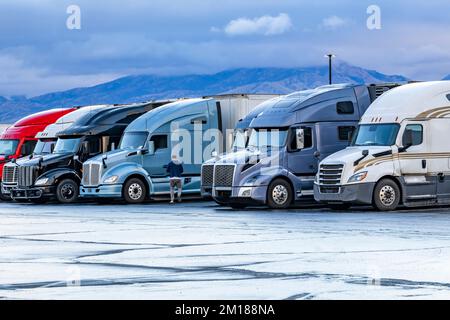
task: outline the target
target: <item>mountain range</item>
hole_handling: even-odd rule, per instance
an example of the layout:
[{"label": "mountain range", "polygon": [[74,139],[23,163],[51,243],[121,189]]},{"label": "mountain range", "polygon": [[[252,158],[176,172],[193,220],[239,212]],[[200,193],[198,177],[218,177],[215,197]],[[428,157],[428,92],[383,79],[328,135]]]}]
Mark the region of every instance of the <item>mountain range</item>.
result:
[{"label": "mountain range", "polygon": [[[173,76],[143,75],[135,75],[123,77],[109,82],[90,87],[70,89],[66,91],[50,93],[30,98],[19,96],[10,98],[0,97],[0,123],[11,123],[29,114],[52,108],[88,105],[138,102],[159,99],[187,97],[196,97],[216,94],[233,93],[273,93],[284,94],[328,84],[328,66],[318,66],[316,67],[290,68],[244,68],[228,70],[214,74]],[[364,84],[388,82],[404,82],[409,80],[405,77],[400,75],[388,75],[341,62],[335,64],[333,68],[333,83],[357,83]]]}]

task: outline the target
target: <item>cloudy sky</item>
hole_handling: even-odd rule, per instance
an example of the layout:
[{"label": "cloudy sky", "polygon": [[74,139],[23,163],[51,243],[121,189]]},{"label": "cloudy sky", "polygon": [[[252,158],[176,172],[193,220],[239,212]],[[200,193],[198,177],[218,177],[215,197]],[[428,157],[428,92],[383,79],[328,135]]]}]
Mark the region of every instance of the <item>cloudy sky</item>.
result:
[{"label": "cloudy sky", "polygon": [[[340,59],[349,63],[391,74],[401,74],[417,80],[441,79],[450,73],[450,0],[370,0],[315,0],[126,0],[70,0],[6,0],[0,2],[0,96],[33,95],[76,87],[96,84],[131,74],[166,74],[211,73],[235,67],[288,67],[320,65],[326,63],[324,53],[333,52]],[[381,8],[381,30],[369,30],[367,26],[368,7],[374,4]],[[69,29],[66,24],[76,25],[67,12],[69,5],[78,5],[81,11],[81,29]]]}]

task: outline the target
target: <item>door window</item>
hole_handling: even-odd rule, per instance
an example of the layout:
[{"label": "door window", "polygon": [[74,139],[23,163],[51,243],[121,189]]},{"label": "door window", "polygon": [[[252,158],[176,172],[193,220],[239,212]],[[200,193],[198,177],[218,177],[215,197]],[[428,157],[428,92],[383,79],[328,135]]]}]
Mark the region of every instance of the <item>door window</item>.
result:
[{"label": "door window", "polygon": [[151,137],[151,139],[149,140],[154,142],[155,151],[159,149],[164,149],[168,148],[168,136],[166,135],[155,135]]},{"label": "door window", "polygon": [[25,141],[22,146],[22,155],[24,156],[32,154],[36,145],[37,141],[33,140],[27,140],[29,141]]},{"label": "door window", "polygon": [[345,141],[349,141],[355,129],[355,127],[353,126],[341,126],[339,127],[338,128],[338,134],[339,140]]},{"label": "door window", "polygon": [[[313,128],[307,127],[302,127],[300,128],[304,130],[304,148],[302,149],[307,149],[312,147],[313,146],[312,129]],[[292,131],[292,138],[290,142],[289,151],[297,151],[296,141],[295,130],[298,128],[293,128]]]},{"label": "door window", "polygon": [[406,126],[405,131],[403,135],[403,145],[407,144],[406,143],[406,136],[410,134],[412,138],[412,146],[414,146],[419,145],[423,143],[423,126],[419,124],[411,124]]}]

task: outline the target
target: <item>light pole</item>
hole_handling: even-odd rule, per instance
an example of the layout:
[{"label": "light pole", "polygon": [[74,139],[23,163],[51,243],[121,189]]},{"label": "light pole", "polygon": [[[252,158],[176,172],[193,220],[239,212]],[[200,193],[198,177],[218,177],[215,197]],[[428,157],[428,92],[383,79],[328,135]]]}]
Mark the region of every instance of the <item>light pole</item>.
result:
[{"label": "light pole", "polygon": [[332,82],[332,59],[336,57],[335,55],[330,53],[330,54],[325,55],[329,60],[329,83],[331,86]]}]

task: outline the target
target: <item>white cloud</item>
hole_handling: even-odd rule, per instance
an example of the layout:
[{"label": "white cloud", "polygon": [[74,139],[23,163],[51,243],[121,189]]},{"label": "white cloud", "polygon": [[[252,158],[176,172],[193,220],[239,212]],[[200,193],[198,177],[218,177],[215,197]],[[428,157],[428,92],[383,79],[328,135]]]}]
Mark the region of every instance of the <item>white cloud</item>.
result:
[{"label": "white cloud", "polygon": [[337,29],[344,26],[348,24],[348,21],[340,17],[336,16],[331,16],[324,19],[323,19],[322,23],[322,27],[326,28],[327,29]]},{"label": "white cloud", "polygon": [[256,34],[262,34],[267,36],[271,35],[275,35],[282,34],[290,30],[293,25],[290,18],[288,14],[282,13],[277,16],[269,16],[267,15],[256,18],[251,19],[245,18],[241,18],[234,20],[230,21],[224,30],[226,34],[233,36]]}]

